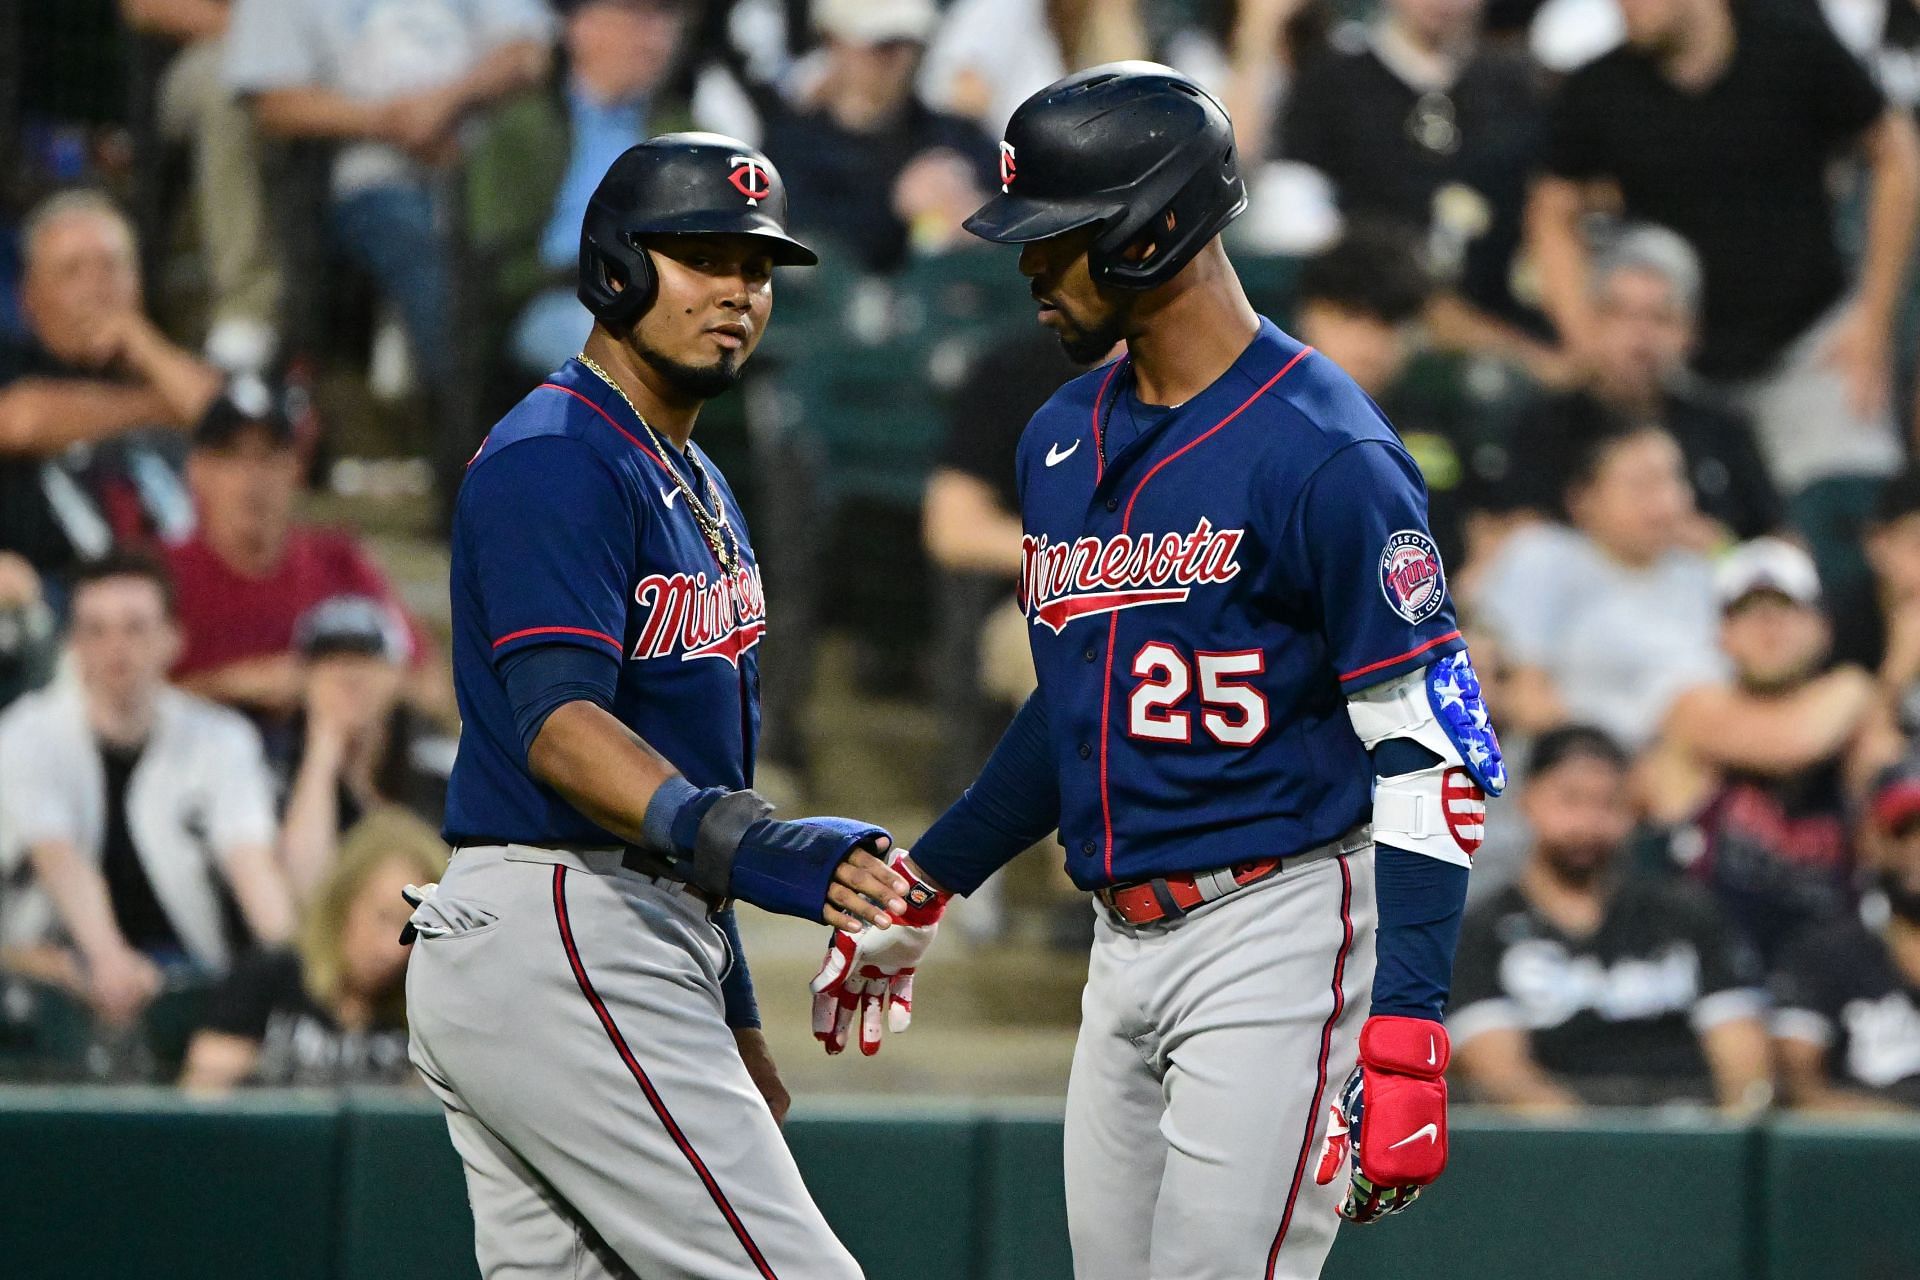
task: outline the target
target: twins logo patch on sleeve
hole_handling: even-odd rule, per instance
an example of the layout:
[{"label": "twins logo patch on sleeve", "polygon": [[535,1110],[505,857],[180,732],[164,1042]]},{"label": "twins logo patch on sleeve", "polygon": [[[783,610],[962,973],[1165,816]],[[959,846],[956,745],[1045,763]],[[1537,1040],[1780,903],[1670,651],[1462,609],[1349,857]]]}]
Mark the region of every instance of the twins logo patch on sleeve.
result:
[{"label": "twins logo patch on sleeve", "polygon": [[1425,531],[1406,529],[1394,533],[1388,538],[1382,553],[1379,570],[1381,589],[1389,605],[1397,615],[1410,624],[1418,625],[1432,617],[1444,607],[1446,600],[1444,573],[1437,545]]}]

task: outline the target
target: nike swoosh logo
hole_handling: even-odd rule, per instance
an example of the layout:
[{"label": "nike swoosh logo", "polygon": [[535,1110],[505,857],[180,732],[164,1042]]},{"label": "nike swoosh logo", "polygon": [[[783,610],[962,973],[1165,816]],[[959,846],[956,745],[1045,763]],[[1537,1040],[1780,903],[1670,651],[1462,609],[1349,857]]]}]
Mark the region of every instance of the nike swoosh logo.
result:
[{"label": "nike swoosh logo", "polygon": [[1045,465],[1050,468],[1057,465],[1072,455],[1079,446],[1080,442],[1077,438],[1065,451],[1060,451],[1058,445],[1050,446],[1045,459]]},{"label": "nike swoosh logo", "polygon": [[669,486],[660,490],[666,507],[671,510],[675,502],[680,495],[680,491],[677,486]]},{"label": "nike swoosh logo", "polygon": [[1430,1035],[1429,1040],[1429,1055],[1427,1061],[1427,1065],[1432,1066],[1437,1065],[1437,1053],[1435,1040]]},{"label": "nike swoosh logo", "polygon": [[1430,1122],[1405,1138],[1389,1146],[1387,1150],[1395,1150],[1424,1137],[1431,1142],[1437,1144],[1437,1123]]}]

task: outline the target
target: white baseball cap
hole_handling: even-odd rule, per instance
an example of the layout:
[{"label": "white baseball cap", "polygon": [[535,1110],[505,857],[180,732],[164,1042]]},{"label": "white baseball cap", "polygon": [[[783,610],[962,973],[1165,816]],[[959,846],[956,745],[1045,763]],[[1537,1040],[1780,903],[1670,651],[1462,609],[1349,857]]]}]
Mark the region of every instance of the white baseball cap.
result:
[{"label": "white baseball cap", "polygon": [[851,44],[874,45],[901,40],[925,43],[939,20],[934,0],[819,0],[813,11],[814,23],[822,34]]},{"label": "white baseball cap", "polygon": [[1811,607],[1820,604],[1821,592],[1818,571],[1810,555],[1799,545],[1776,537],[1760,537],[1739,545],[1723,557],[1716,567],[1714,578],[1715,600],[1723,612],[1757,592],[1766,591],[1776,593],[1796,603]]}]

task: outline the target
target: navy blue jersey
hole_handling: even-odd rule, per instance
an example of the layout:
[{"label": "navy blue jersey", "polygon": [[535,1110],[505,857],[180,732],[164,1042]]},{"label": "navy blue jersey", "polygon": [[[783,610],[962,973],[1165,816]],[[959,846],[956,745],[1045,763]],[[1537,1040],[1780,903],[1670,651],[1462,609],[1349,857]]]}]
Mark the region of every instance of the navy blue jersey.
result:
[{"label": "navy blue jersey", "polygon": [[1233,366],[1200,395],[1152,421],[1103,463],[1103,439],[1114,402],[1130,377],[1124,360],[1070,381],[1029,422],[1016,463],[1025,535],[1021,593],[1060,785],[1060,834],[1072,878],[1083,888],[1297,852],[1336,838],[1370,816],[1373,769],[1347,718],[1346,695],[1462,649],[1418,469],[1376,407],[1338,367],[1267,322]]},{"label": "navy blue jersey", "polygon": [[453,667],[463,726],[446,809],[445,836],[451,842],[621,843],[530,774],[498,663],[522,647],[556,643],[605,648],[623,659],[611,712],[698,786],[744,787],[750,783],[759,727],[757,646],[765,631],[764,593],[738,504],[704,453],[699,460],[718,486],[742,556],[738,574],[725,576],[672,477],[676,460],[660,456],[624,399],[576,361],[570,361],[500,420],[470,464],[456,505],[452,544]]}]

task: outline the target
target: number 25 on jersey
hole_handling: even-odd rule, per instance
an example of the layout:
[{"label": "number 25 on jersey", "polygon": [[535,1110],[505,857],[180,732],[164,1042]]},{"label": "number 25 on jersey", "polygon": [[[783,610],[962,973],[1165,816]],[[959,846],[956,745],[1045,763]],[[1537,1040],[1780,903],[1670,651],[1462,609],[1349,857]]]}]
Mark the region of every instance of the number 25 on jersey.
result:
[{"label": "number 25 on jersey", "polygon": [[1238,678],[1265,672],[1265,654],[1259,649],[1227,652],[1195,652],[1190,659],[1168,642],[1152,641],[1142,646],[1132,660],[1131,673],[1141,679],[1128,698],[1127,733],[1135,739],[1161,742],[1192,743],[1192,712],[1184,706],[1194,689],[1197,676],[1200,723],[1205,732],[1222,745],[1242,747],[1256,743],[1268,729],[1269,713],[1266,698],[1258,689]]}]

